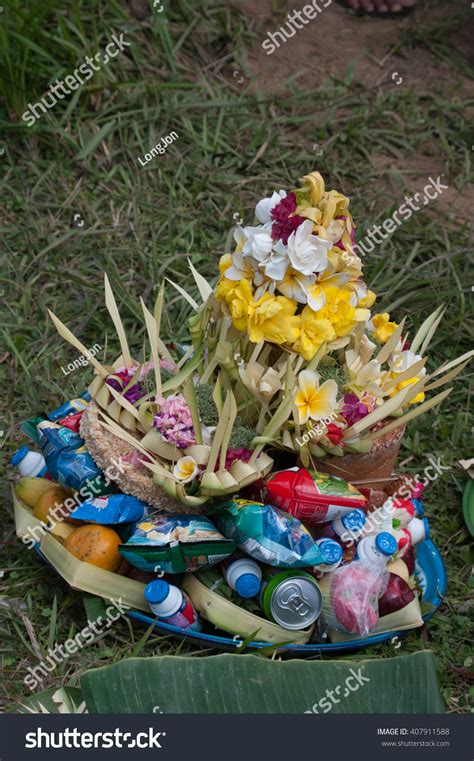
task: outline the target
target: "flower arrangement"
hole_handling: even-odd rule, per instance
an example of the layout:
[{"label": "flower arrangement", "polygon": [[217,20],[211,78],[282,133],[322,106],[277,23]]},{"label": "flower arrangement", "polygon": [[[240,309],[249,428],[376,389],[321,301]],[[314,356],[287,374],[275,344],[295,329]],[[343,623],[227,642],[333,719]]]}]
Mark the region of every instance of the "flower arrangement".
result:
[{"label": "flower arrangement", "polygon": [[367,321],[375,296],[363,282],[361,261],[353,252],[355,229],[349,210],[349,199],[335,190],[326,191],[324,180],[317,171],[302,178],[303,186],[287,193],[283,189],[258,202],[254,211],[259,224],[255,226],[237,227],[234,236],[237,245],[234,253],[224,255],[220,262],[221,277],[216,290],[216,297],[239,331],[246,331],[251,342],[269,341],[301,355],[305,360],[311,360],[324,341],[329,351],[344,346],[358,323]]},{"label": "flower arrangement", "polygon": [[474,353],[467,353],[428,374],[426,352],[444,312],[441,306],[423,322],[410,345],[404,319],[398,326],[387,313],[371,313],[376,297],[363,280],[361,260],[353,254],[355,227],[349,212],[349,199],[335,190],[326,191],[323,177],[316,171],[304,177],[300,188],[286,193],[283,189],[256,203],[256,225],[235,228],[236,251],[221,257],[219,282],[214,288],[189,264],[202,301],[198,304],[179,284],[171,283],[195,311],[188,323],[192,344],[181,358],[173,355],[159,334],[165,289],[162,285],[152,314],[142,302],[150,354],[141,363],[132,358],[110,284],[105,277],[106,303],[121,345],[121,356],[111,365],[101,365],[57,318],[51,315],[60,334],[88,357],[97,374],[89,389],[99,414],[102,428],[133,446],[135,466],[148,469],[153,482],[174,499],[197,511],[205,501],[217,495],[234,493],[270,472],[274,463],[267,450],[283,450],[305,465],[328,456],[370,452],[377,438],[398,428],[443,401],[450,388],[429,398],[425,395],[451,381],[462,371]]}]

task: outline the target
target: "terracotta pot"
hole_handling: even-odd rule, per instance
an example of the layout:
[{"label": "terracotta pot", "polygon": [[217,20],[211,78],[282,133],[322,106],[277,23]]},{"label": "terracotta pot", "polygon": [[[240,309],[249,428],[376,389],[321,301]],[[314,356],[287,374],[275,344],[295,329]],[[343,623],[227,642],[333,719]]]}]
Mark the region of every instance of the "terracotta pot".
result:
[{"label": "terracotta pot", "polygon": [[[375,440],[371,451],[367,453],[358,453],[348,454],[341,457],[331,456],[323,459],[315,460],[316,468],[322,472],[341,477],[350,482],[363,482],[364,486],[380,489],[389,484],[393,477],[392,475],[397,459],[401,443],[406,427],[402,425]],[[376,427],[383,427],[383,424]]]}]

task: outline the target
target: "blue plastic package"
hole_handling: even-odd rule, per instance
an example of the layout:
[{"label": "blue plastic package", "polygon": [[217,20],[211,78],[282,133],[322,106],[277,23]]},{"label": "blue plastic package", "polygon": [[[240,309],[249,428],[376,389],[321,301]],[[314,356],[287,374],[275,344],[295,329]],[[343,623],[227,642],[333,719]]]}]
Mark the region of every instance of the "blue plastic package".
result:
[{"label": "blue plastic package", "polygon": [[104,475],[84,446],[84,441],[76,432],[47,420],[39,423],[38,430],[40,438],[39,443],[50,474],[54,480],[63,485],[80,492],[87,487],[90,493],[90,481],[94,483],[93,492],[102,494],[113,491],[115,487]]},{"label": "blue plastic package", "polygon": [[325,560],[318,546],[307,529],[297,518],[273,506],[240,499],[225,502],[217,506],[212,516],[219,530],[228,538],[234,540],[240,549],[256,560],[282,568],[296,568],[324,564]]},{"label": "blue plastic package", "polygon": [[86,391],[79,397],[65,403],[52,412],[48,413],[47,417],[54,422],[62,419],[72,414],[85,410],[88,406],[91,399],[90,393]]},{"label": "blue plastic package", "polygon": [[76,519],[103,525],[109,525],[123,523],[140,521],[147,513],[148,509],[148,505],[135,497],[124,494],[111,494],[109,495],[103,495],[88,499],[71,512],[70,517]]}]

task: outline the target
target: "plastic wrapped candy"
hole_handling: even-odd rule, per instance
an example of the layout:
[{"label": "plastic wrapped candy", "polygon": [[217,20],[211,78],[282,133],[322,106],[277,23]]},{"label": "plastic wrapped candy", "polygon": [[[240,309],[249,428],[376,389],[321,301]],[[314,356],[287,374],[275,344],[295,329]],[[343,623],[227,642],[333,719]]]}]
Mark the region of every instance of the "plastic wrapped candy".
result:
[{"label": "plastic wrapped candy", "polygon": [[320,582],[321,589],[323,596],[323,617],[326,624],[332,629],[360,636],[367,636],[376,626],[378,622],[378,599],[384,594],[390,576],[385,567],[372,566],[360,561],[355,561],[350,564],[339,568],[331,574],[326,574]]}]

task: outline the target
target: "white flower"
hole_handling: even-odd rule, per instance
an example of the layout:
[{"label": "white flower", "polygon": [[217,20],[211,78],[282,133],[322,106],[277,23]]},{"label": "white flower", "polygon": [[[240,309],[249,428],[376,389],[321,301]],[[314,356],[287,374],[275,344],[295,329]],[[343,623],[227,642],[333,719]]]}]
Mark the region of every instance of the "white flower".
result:
[{"label": "white flower", "polygon": [[251,281],[258,268],[258,262],[251,256],[244,256],[241,251],[236,251],[232,256],[232,265],[225,271],[225,277],[234,281],[239,281],[244,278]]},{"label": "white flower", "polygon": [[191,455],[179,458],[173,469],[173,476],[183,483],[187,483],[193,480],[199,472],[199,468],[195,459]]},{"label": "white flower", "polygon": [[[400,374],[404,372],[417,362],[421,360],[423,356],[415,354],[412,350],[406,350],[399,353],[395,353],[390,356],[388,360],[388,363],[393,373]],[[423,368],[417,372],[417,376],[424,376],[427,369]]]},{"label": "white flower", "polygon": [[285,277],[277,283],[277,287],[280,292],[287,297],[300,303],[307,303],[307,292],[311,287],[315,281],[315,275],[311,276],[305,275],[291,268],[287,272]]},{"label": "white flower", "polygon": [[283,189],[278,192],[274,191],[271,197],[260,200],[257,204],[255,210],[255,214],[258,220],[263,224],[272,222],[271,212],[287,194]]},{"label": "white flower", "polygon": [[321,272],[326,268],[328,259],[328,251],[331,247],[331,242],[321,238],[312,234],[313,224],[312,220],[308,220],[303,223],[289,236],[288,243],[288,255],[294,269],[305,275],[310,275],[316,272]]},{"label": "white flower", "polygon": [[273,281],[282,280],[285,276],[289,264],[289,260],[286,254],[282,255],[277,251],[272,251],[266,261],[261,263],[264,267],[265,275]]},{"label": "white flower", "polygon": [[244,227],[243,232],[246,239],[243,246],[243,254],[253,256],[256,260],[261,262],[263,260],[271,253],[273,245],[273,241],[267,229],[261,225],[257,227]]}]

